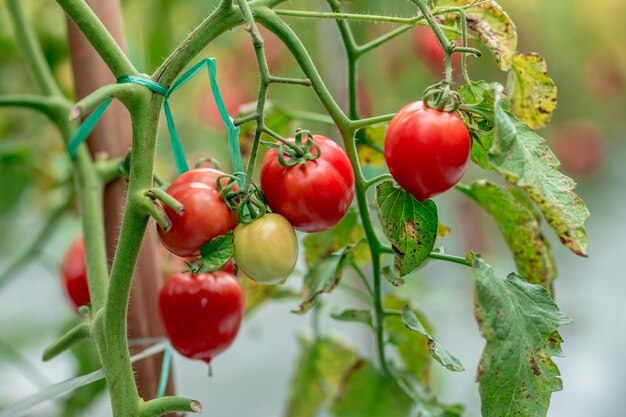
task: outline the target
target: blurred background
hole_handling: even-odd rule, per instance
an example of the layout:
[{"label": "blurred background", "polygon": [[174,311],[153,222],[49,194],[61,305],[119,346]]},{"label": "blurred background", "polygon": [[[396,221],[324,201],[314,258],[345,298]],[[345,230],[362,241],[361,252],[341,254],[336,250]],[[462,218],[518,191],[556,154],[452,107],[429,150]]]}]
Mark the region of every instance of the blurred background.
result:
[{"label": "blurred background", "polygon": [[[589,259],[578,258],[560,245],[551,230],[547,230],[560,270],[555,289],[557,304],[575,322],[561,329],[565,358],[557,358],[565,388],[553,396],[549,417],[623,416],[622,396],[626,388],[626,332],[623,320],[626,315],[626,276],[621,260],[624,253],[626,190],[626,51],[622,33],[626,15],[624,0],[525,0],[499,0],[518,27],[520,52],[538,52],[547,60],[550,74],[559,88],[558,107],[549,126],[541,130],[562,163],[562,170],[579,182],[577,190],[592,212],[587,224],[590,240]],[[39,359],[43,348],[76,319],[59,284],[58,265],[66,247],[79,230],[78,214],[74,206],[62,219],[49,243],[14,277],[0,284],[0,406],[27,396],[52,383],[96,369],[97,363],[88,348],[43,364]],[[292,370],[298,356],[298,334],[308,328],[311,319],[290,313],[298,301],[267,302],[248,317],[234,346],[214,361],[212,379],[205,366],[176,356],[175,369],[178,393],[201,400],[208,415],[233,416],[281,416],[286,403]],[[58,187],[69,178],[68,161],[58,134],[43,116],[29,111],[2,109],[0,118],[0,272],[31,243],[50,211],[63,197]],[[454,265],[431,262],[412,275],[400,292],[418,304],[435,326],[438,339],[461,359],[468,371],[454,375],[435,366],[436,391],[443,401],[467,403],[467,416],[481,415],[475,371],[483,344],[472,314],[472,287],[468,270]],[[362,116],[390,113],[420,96],[425,87],[440,79],[438,65],[425,62],[422,35],[418,29],[408,32],[365,58],[360,67],[359,100]],[[128,55],[141,72],[151,73],[178,43],[212,8],[216,1],[124,0],[127,35]],[[441,242],[450,253],[481,252],[501,275],[514,270],[514,263],[494,223],[473,202],[453,191],[437,198],[441,219],[453,232]],[[190,160],[205,156],[217,157],[228,167],[226,137],[206,79],[199,76],[176,93],[171,101],[177,126]],[[258,79],[253,51],[246,32],[240,28],[227,33],[199,55],[217,57],[220,88],[232,116],[255,97]],[[288,19],[305,43],[336,99],[345,104],[344,56],[334,22]],[[54,1],[25,1],[25,6],[56,76],[68,97],[73,97],[72,69],[69,62],[64,17]],[[272,122],[279,133],[288,134],[298,126],[337,137],[327,125],[293,121],[293,111],[323,111],[312,92],[302,87],[273,86],[269,98],[275,103]],[[0,94],[36,91],[14,39],[5,4],[0,2]],[[32,412],[31,416],[72,415],[106,416],[110,414],[102,385],[94,384],[68,399],[47,403]],[[364,326],[346,325],[328,319],[322,321],[322,331],[349,339],[365,355],[372,355],[374,339]],[[264,32],[271,69],[276,74],[298,76],[299,71],[288,53],[276,39]],[[409,16],[413,11],[408,2],[361,0],[348,3],[350,11]],[[506,75],[498,70],[489,54],[483,59],[471,61],[471,78],[505,82]],[[169,180],[176,173],[166,131],[161,128],[157,169],[159,175]],[[391,28],[387,25],[353,23],[358,40],[369,40]],[[284,7],[303,9],[327,9],[324,1],[298,0]],[[329,307],[357,303],[346,295],[334,294],[327,298]],[[468,172],[464,182],[489,175],[475,167]],[[290,279],[290,287],[300,289],[303,268]]]}]

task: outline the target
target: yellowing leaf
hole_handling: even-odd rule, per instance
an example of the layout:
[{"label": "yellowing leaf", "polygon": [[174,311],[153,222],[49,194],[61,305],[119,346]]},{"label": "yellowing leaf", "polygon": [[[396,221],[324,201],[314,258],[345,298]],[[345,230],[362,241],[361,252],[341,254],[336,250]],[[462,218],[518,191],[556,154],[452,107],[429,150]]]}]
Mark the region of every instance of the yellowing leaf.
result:
[{"label": "yellowing leaf", "polygon": [[535,129],[545,126],[548,122],[557,104],[557,88],[547,71],[547,65],[544,59],[537,54],[519,54],[514,57],[512,70],[509,74],[506,90],[511,102],[511,110],[519,119]]}]

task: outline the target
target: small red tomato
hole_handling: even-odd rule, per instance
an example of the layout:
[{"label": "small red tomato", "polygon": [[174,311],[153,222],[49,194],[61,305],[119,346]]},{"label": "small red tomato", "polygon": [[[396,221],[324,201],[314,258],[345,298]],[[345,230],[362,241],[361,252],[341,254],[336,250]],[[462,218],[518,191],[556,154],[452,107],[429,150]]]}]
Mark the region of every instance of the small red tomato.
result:
[{"label": "small red tomato", "polygon": [[[419,57],[424,60],[430,70],[438,74],[442,74],[445,69],[444,61],[445,57],[444,51],[439,42],[436,35],[430,27],[416,27],[412,33],[413,42],[415,51]],[[460,53],[452,53],[451,60],[452,67],[455,72],[459,71],[461,67],[461,59],[462,57]],[[460,46],[461,42],[461,38],[457,42]]]},{"label": "small red tomato", "polygon": [[78,236],[73,241],[68,248],[62,260],[60,269],[61,275],[66,292],[69,298],[77,309],[81,306],[91,304],[90,296],[87,277],[87,269],[86,265],[84,243],[82,237]]},{"label": "small red tomato", "polygon": [[469,162],[471,147],[471,140],[469,132],[462,120],[455,114],[428,108],[420,100],[407,105],[396,114],[389,125],[385,141],[385,158],[391,174],[401,187],[413,195],[417,200],[422,201],[448,190],[461,179]]},{"label": "small red tomato", "polygon": [[[313,135],[314,142],[320,147],[321,155],[315,160],[288,167],[283,167],[278,160],[278,151],[273,149],[269,150],[263,160],[260,176],[262,190],[272,211],[281,215],[287,219],[295,229],[306,232],[320,232],[333,226],[341,220],[349,208],[355,193],[354,184],[354,175],[349,159],[341,147],[330,139],[321,135]],[[287,140],[294,142],[293,137]]]},{"label": "small red tomato", "polygon": [[204,168],[190,171],[182,175],[174,181],[166,191],[183,205],[185,209],[184,213],[180,215],[166,205],[164,208],[173,226],[167,232],[157,226],[158,233],[164,246],[173,253],[182,257],[187,257],[197,255],[201,246],[208,241],[231,231],[237,224],[236,214],[228,208],[219,194],[216,184],[217,177],[224,173],[216,170]]},{"label": "small red tomato", "polygon": [[218,271],[210,273],[202,273],[195,275],[189,272],[174,274],[167,279],[160,293],[159,306],[161,317],[169,339],[176,350],[183,355],[189,358],[202,360],[208,363],[218,354],[222,352],[230,346],[237,335],[244,313],[245,305],[243,289],[233,274],[222,271]]}]

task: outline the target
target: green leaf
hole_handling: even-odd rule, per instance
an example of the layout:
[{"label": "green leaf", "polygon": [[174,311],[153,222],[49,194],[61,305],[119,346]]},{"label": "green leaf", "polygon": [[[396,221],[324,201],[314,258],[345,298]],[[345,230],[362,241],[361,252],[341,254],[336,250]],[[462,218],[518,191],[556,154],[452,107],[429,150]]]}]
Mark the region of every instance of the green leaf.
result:
[{"label": "green leaf", "polygon": [[449,370],[455,372],[460,372],[465,370],[461,362],[453,355],[444,348],[429,334],[408,305],[405,305],[402,310],[402,320],[407,328],[424,336],[428,339],[428,348],[434,359]]},{"label": "green leaf", "polygon": [[465,187],[460,189],[479,204],[493,217],[513,255],[518,271],[528,282],[542,285],[549,290],[557,273],[554,259],[548,242],[541,231],[539,215],[533,210],[532,204],[518,188],[501,186],[487,181],[482,180],[472,183],[471,187]]},{"label": "green leaf", "polygon": [[[407,329],[400,317],[394,316],[388,316],[385,322],[388,336],[395,346],[404,364],[406,369],[417,382],[422,386],[428,388],[431,386],[430,376],[431,366],[431,357],[427,339],[416,333]],[[407,300],[399,297],[394,294],[389,294],[384,299],[383,304],[387,310],[400,310],[407,304]],[[430,333],[434,330],[423,314],[417,310],[413,310],[414,314],[419,318],[423,325]]]},{"label": "green leaf", "polygon": [[438,223],[437,208],[432,199],[421,203],[408,193],[390,181],[385,181],[376,187],[376,200],[379,218],[386,236],[392,244],[395,255],[394,268],[400,277],[407,275],[422,264],[428,257],[434,246],[437,234]]},{"label": "green leaf", "polygon": [[469,127],[472,139],[471,160],[481,168],[490,170],[492,167],[488,160],[488,154],[493,142],[493,126],[492,122],[484,117],[481,117],[480,114],[486,115],[493,119],[494,103],[494,98],[492,93],[493,85],[483,81],[478,82],[473,82],[469,85],[462,86],[458,91],[461,102],[465,105],[470,105],[475,112],[465,111],[461,108],[460,113],[465,123]]},{"label": "green leaf", "polygon": [[365,324],[371,328],[373,328],[373,322],[371,312],[367,310],[348,309],[336,314],[331,314],[332,318],[339,321],[354,322],[359,322]]},{"label": "green leaf", "polygon": [[[501,70],[506,71],[510,70],[513,64],[513,59],[516,53],[517,47],[517,34],[515,26],[513,22],[505,11],[493,0],[491,0],[466,10],[467,18],[467,26],[470,32],[476,34],[480,40],[494,55]],[[470,4],[476,0],[439,0],[437,6],[460,6]]]},{"label": "green leaf", "polygon": [[315,233],[309,234],[303,239],[303,243],[305,251],[305,259],[306,263],[309,268],[313,266],[332,253],[352,244],[355,261],[359,264],[363,264],[369,262],[370,256],[369,250],[365,241],[363,241],[365,234],[362,226],[360,225],[357,212],[351,209],[337,225],[330,229],[320,233]]},{"label": "green leaf", "polygon": [[[540,208],[547,222],[555,231],[564,245],[578,255],[586,256],[588,240],[584,224],[590,214],[583,201],[574,191],[576,184],[573,180],[558,171],[559,163],[544,139],[510,113],[502,111],[502,114],[496,116],[496,134],[489,161],[497,172],[513,184],[523,189]],[[511,142],[507,145],[498,144],[502,141]],[[498,149],[506,149],[506,151],[494,152]]]},{"label": "green leaf", "polygon": [[385,279],[394,286],[398,287],[404,285],[405,281],[400,277],[392,270],[390,266],[386,266],[382,268],[382,274]]},{"label": "green leaf", "polygon": [[359,159],[363,165],[369,165],[381,167],[385,167],[384,146],[388,124],[378,124],[380,125],[370,126],[358,131],[356,135],[357,151]]},{"label": "green leaf", "polygon": [[202,270],[209,271],[221,269],[232,257],[234,252],[233,235],[232,232],[221,236],[216,237],[200,247],[200,252],[203,264]]},{"label": "green leaf", "polygon": [[562,339],[557,331],[558,327],[572,321],[559,310],[543,286],[528,283],[519,275],[512,273],[505,279],[495,276],[491,267],[479,258],[474,258],[475,293],[475,315],[486,344],[480,360],[477,377],[482,401],[482,416],[487,417],[512,416],[510,417],[546,416],[551,394],[562,389],[559,370],[551,358],[562,354],[560,347]]},{"label": "green leaf", "polygon": [[337,417],[409,417],[413,402],[404,394],[393,380],[383,375],[369,362],[360,360],[350,369],[344,375],[339,392],[331,409],[332,414]]},{"label": "green leaf", "polygon": [[353,261],[353,254],[349,247],[339,252],[331,255],[309,270],[304,279],[304,286],[302,292],[302,296],[303,300],[300,305],[298,310],[292,311],[297,314],[303,314],[312,307],[320,294],[325,293],[329,293],[336,288],[340,281],[345,266]]},{"label": "green leaf", "polygon": [[512,112],[522,121],[534,129],[545,126],[549,121],[557,105],[557,87],[548,74],[546,61],[539,55],[531,52],[531,54],[519,54],[514,57],[512,71],[509,72],[506,88],[507,95],[510,99]]},{"label": "green leaf", "polygon": [[357,362],[357,355],[355,351],[334,338],[324,338],[316,341],[301,336],[301,354],[290,384],[291,388],[285,417],[315,417],[322,405],[330,398],[336,395],[343,373]]}]

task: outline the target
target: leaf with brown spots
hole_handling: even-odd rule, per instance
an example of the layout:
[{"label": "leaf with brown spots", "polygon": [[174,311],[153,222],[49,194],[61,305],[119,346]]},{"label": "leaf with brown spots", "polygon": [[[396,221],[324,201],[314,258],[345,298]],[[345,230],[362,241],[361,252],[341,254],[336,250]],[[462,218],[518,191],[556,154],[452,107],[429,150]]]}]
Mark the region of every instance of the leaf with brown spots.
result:
[{"label": "leaf with brown spots", "polygon": [[490,214],[496,222],[514,258],[518,272],[530,283],[542,285],[550,291],[552,283],[556,276],[556,268],[554,259],[548,242],[541,231],[539,214],[535,212],[531,201],[517,188],[510,186],[504,186],[481,180],[472,183],[471,187],[464,186],[459,189],[474,200]]},{"label": "leaf with brown spots", "polygon": [[379,218],[385,234],[391,243],[395,253],[394,270],[401,277],[406,275],[421,265],[428,257],[434,246],[437,234],[438,224],[437,207],[431,199],[421,203],[408,193],[390,181],[385,181],[376,187],[376,200]]},{"label": "leaf with brown spots", "polygon": [[384,148],[385,140],[388,124],[381,124],[379,125],[367,127],[358,131],[356,135],[357,150],[360,162],[364,165],[370,165],[380,167],[385,167]]},{"label": "leaf with brown spots", "polygon": [[474,257],[473,265],[475,282],[475,314],[482,335],[486,341],[479,365],[477,375],[482,403],[482,416],[487,417],[508,417],[546,416],[552,393],[563,389],[559,371],[551,357],[561,355],[561,338],[557,331],[558,327],[570,323],[570,319],[561,312],[543,286],[528,283],[514,272],[504,279],[496,276],[492,268],[478,257]]},{"label": "leaf with brown spots", "polygon": [[557,105],[557,87],[548,74],[546,61],[539,55],[532,53],[516,55],[513,60],[513,67],[509,74],[506,86],[507,95],[510,99],[512,112],[522,121],[534,129],[545,126],[549,121]]},{"label": "leaf with brown spots", "polygon": [[[508,15],[495,1],[491,0],[478,5],[470,9],[466,10],[467,18],[467,26],[470,31],[478,36],[480,40],[494,55],[501,70],[506,71],[511,69],[517,48],[517,34],[515,26],[513,22]],[[463,6],[473,2],[476,0],[440,0],[437,6]]]}]

